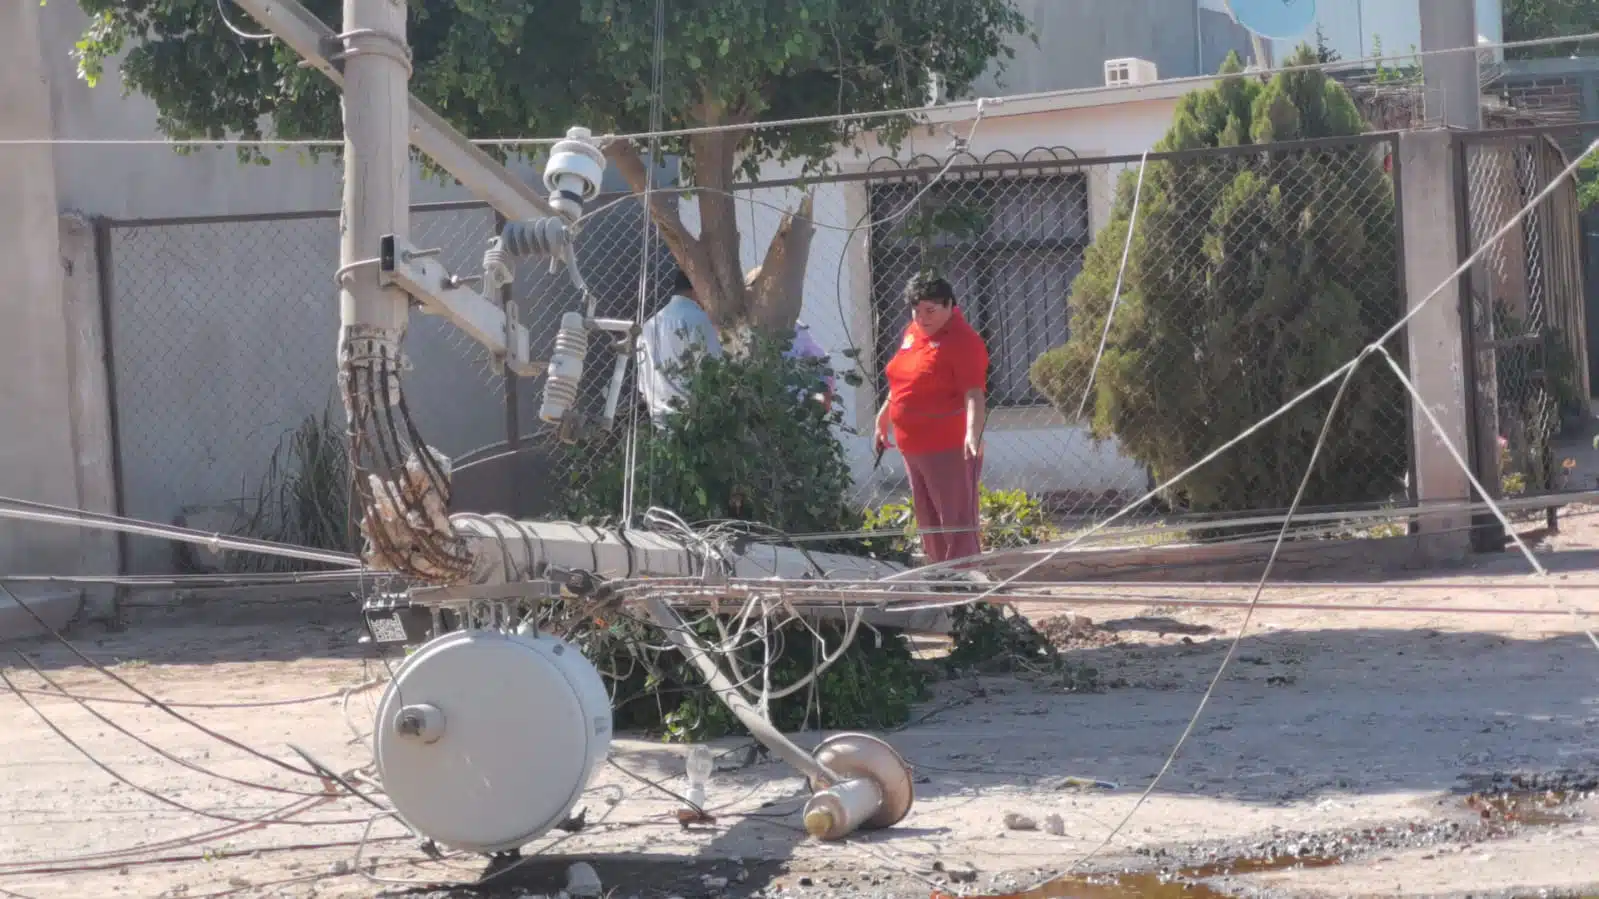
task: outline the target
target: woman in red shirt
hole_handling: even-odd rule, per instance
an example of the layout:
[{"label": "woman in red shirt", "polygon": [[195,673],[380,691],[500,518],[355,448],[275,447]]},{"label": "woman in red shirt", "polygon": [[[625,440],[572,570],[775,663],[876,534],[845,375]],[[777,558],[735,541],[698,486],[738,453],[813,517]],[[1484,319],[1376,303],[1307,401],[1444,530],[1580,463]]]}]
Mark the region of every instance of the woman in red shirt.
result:
[{"label": "woman in red shirt", "polygon": [[978,486],[982,463],[986,379],[990,356],[983,341],[956,306],[952,286],[942,278],[917,276],[904,289],[912,317],[897,351],[886,367],[889,395],[876,420],[876,444],[880,450],[897,442],[904,459],[912,490],[914,512],[927,558],[933,563],[974,556],[980,552]]}]

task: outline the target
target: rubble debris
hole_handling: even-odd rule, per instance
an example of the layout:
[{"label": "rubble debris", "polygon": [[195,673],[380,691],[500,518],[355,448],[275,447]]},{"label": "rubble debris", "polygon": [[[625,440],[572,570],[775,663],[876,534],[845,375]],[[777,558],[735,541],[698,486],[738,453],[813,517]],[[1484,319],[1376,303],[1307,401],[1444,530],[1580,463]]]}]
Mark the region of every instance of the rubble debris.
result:
[{"label": "rubble debris", "polygon": [[1036,831],[1038,827],[1037,819],[1015,812],[1011,812],[1004,815],[1003,822],[1006,829],[1017,831]]},{"label": "rubble debris", "polygon": [[576,899],[592,899],[601,895],[603,887],[598,874],[592,866],[585,862],[578,862],[568,867],[566,893]]}]

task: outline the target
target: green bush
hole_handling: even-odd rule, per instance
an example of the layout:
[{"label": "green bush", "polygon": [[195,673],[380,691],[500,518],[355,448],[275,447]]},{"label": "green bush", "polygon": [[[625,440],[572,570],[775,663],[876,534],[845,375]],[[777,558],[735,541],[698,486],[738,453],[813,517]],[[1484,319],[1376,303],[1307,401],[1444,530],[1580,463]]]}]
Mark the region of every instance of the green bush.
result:
[{"label": "green bush", "polygon": [[[851,645],[809,686],[772,701],[767,714],[780,729],[883,729],[905,724],[915,703],[924,698],[932,671],[915,660],[903,635],[861,627]],[[603,636],[607,646],[586,645],[586,655],[611,659],[623,667],[612,668],[617,728],[650,729],[670,741],[692,742],[747,732],[725,705],[708,690],[693,665],[676,652],[663,653],[639,665],[636,654],[643,643],[662,643],[662,637],[631,621],[613,628]],[[846,627],[838,622],[788,623],[772,635],[774,657],[770,678],[774,690],[801,680],[824,658],[836,652]],[[764,662],[764,647],[757,641],[737,653],[743,676],[751,678]],[[694,628],[703,641],[715,642],[721,636],[711,619],[701,618]]]},{"label": "green bush", "polygon": [[[1096,439],[1116,439],[1122,451],[1151,468],[1156,479],[1168,479],[1283,405],[1355,355],[1400,316],[1393,189],[1374,147],[1345,146],[1275,151],[1264,145],[1258,152],[1150,162],[1145,170],[1139,211],[1118,307],[1083,416]],[[1184,97],[1158,152],[1360,134],[1366,128],[1345,89],[1316,70],[1277,73],[1266,83],[1239,74]],[[1312,505],[1381,500],[1394,494],[1405,471],[1407,438],[1402,388],[1379,360],[1367,360],[1351,385],[1304,501]],[[1187,478],[1167,500],[1200,511],[1281,508],[1290,504],[1335,392],[1329,387]],[[1076,415],[1103,333],[1129,227],[1136,171],[1121,177],[1110,221],[1095,238],[1069,296],[1070,339],[1034,360],[1030,380],[1063,414]],[[1289,65],[1314,63],[1314,51],[1304,46]],[[1242,71],[1234,55],[1223,72]]]},{"label": "green bush", "polygon": [[[790,534],[854,531],[861,525],[860,513],[847,500],[852,484],[850,470],[833,431],[843,415],[837,407],[829,411],[811,397],[827,370],[824,360],[784,358],[785,343],[757,335],[744,355],[702,359],[688,371],[678,370],[687,398],[660,429],[641,420],[637,450],[636,505],[639,511],[651,505],[670,509],[690,523],[726,519],[752,522]],[[564,500],[564,513],[577,520],[597,520],[615,517],[621,509],[625,474],[625,440],[613,439],[599,447],[582,444],[572,446],[574,475]],[[807,548],[822,549],[827,546],[807,542]]]},{"label": "green bush", "polygon": [[[1023,547],[1054,539],[1057,535],[1044,510],[1041,499],[1019,489],[993,490],[979,486],[980,542],[984,551]],[[908,499],[888,503],[865,510],[862,528],[863,532],[880,531],[892,532],[881,536],[867,536],[860,542],[869,553],[880,558],[903,562],[910,561],[917,537],[913,506]]]}]

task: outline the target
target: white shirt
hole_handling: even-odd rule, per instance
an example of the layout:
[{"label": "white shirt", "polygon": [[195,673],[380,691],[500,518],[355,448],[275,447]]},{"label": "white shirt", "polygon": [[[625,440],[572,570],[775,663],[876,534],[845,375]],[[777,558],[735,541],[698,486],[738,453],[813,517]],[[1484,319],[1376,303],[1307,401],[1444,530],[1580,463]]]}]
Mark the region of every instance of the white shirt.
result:
[{"label": "white shirt", "polygon": [[707,314],[697,303],[681,295],[674,295],[665,306],[643,324],[638,346],[638,385],[653,421],[659,426],[671,410],[673,401],[687,400],[681,375],[674,376],[667,371],[688,362],[693,350],[698,349],[706,356],[720,358],[723,354],[717,330]]}]

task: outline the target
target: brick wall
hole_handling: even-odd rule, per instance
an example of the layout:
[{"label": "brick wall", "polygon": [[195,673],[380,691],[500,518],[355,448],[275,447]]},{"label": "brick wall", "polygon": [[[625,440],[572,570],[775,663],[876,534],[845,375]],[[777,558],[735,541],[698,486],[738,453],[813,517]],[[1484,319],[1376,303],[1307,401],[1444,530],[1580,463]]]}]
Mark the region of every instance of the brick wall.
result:
[{"label": "brick wall", "polygon": [[1574,122],[1582,120],[1584,85],[1578,75],[1550,76],[1511,80],[1507,79],[1502,88],[1503,96],[1507,103],[1516,109],[1540,113],[1540,118],[1546,121]]}]

